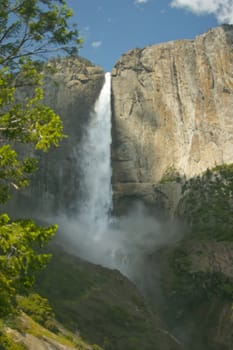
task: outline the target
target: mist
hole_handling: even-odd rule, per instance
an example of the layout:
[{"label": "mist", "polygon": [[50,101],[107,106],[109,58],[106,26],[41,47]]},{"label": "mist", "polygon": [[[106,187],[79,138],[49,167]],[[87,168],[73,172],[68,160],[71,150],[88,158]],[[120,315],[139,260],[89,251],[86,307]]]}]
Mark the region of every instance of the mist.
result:
[{"label": "mist", "polygon": [[[57,236],[58,241],[66,251],[90,262],[104,266],[113,269],[117,269],[123,274],[135,282],[140,278],[142,269],[144,268],[145,258],[161,247],[173,244],[181,239],[181,234],[178,226],[172,225],[169,223],[159,222],[156,218],[151,215],[142,203],[136,203],[125,216],[117,217],[109,217],[108,224],[101,232],[95,226],[94,222],[86,221],[86,216],[77,216],[69,217],[65,215],[60,215],[57,217],[50,218],[51,222],[55,222],[59,224],[59,230]],[[96,230],[98,230],[98,234],[96,234]]]}]

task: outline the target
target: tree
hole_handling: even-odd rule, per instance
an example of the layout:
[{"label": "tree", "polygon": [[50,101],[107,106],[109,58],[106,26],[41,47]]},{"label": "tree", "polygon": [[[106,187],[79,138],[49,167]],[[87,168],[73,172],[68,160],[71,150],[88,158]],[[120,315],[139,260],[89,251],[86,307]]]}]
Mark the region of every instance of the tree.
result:
[{"label": "tree", "polygon": [[[4,210],[4,205],[10,198],[14,190],[19,190],[28,185],[30,176],[37,169],[37,162],[35,158],[18,153],[18,144],[26,144],[34,149],[46,152],[53,146],[58,146],[60,140],[64,137],[62,123],[58,115],[51,109],[43,104],[42,72],[38,72],[38,61],[44,61],[51,53],[64,52],[72,55],[76,54],[81,42],[76,26],[71,27],[69,23],[72,16],[72,11],[68,9],[64,0],[1,0],[0,7],[0,203]],[[42,253],[37,250],[45,245],[55,232],[58,226],[39,227],[31,220],[23,220],[13,221],[3,210],[0,214],[0,318],[7,315],[13,311],[16,304],[16,294],[24,292],[33,284],[35,271],[45,266],[50,256]],[[24,102],[17,99],[17,90],[22,88],[27,95]]]},{"label": "tree", "polygon": [[40,58],[46,58],[52,52],[62,51],[71,55],[77,54],[78,48],[82,42],[80,38],[75,23],[71,28],[69,21],[73,14],[71,9],[67,8],[65,0],[1,0],[0,7],[0,64],[5,66],[6,64],[17,67],[22,58],[40,56]]}]

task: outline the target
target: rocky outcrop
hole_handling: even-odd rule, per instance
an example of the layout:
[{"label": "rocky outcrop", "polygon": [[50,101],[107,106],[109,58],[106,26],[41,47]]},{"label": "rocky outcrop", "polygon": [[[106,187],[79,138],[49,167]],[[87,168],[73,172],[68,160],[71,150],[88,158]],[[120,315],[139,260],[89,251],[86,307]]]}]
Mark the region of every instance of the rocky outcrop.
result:
[{"label": "rocky outcrop", "polygon": [[19,312],[10,326],[6,323],[1,330],[1,335],[5,334],[4,335],[5,343],[0,345],[6,345],[7,349],[43,350],[102,350],[101,348],[96,345],[91,345],[85,342],[77,335],[69,331],[62,326],[57,322],[57,326],[56,333],[52,332],[36,322],[30,317],[23,312]]},{"label": "rocky outcrop", "polygon": [[89,120],[91,112],[104,82],[104,72],[102,68],[91,63],[83,58],[78,57],[74,58],[57,59],[48,63],[44,70],[44,99],[45,103],[56,111],[60,116],[63,122],[64,128],[64,133],[67,137],[62,141],[57,149],[52,149],[48,154],[44,154],[37,152],[36,156],[39,161],[38,171],[36,172],[29,188],[18,196],[14,198],[13,208],[22,215],[23,209],[28,216],[32,212],[51,214],[61,211],[66,212],[75,207],[79,191],[79,181],[80,177],[79,156],[78,152],[84,129]]},{"label": "rocky outcrop", "polygon": [[[50,349],[57,350],[74,350],[78,348],[74,347],[66,346],[52,339],[44,337],[40,338],[39,336],[37,337],[31,334],[26,333],[22,334],[21,333],[11,329],[7,329],[9,335],[14,339],[16,343],[20,343],[24,345],[25,349],[30,350],[46,350]],[[88,348],[87,346],[86,350],[92,350],[92,347]]]},{"label": "rocky outcrop", "polygon": [[[192,41],[183,40],[132,50],[122,56],[113,69],[112,74],[113,144],[112,148],[113,180],[116,198],[131,198],[137,191],[137,198],[145,199],[144,193],[147,188],[147,198],[156,204],[156,194],[157,188],[154,184],[160,182],[167,175],[192,177],[215,165],[233,162],[233,120],[232,116],[233,102],[233,53],[232,49],[233,39],[233,27],[225,25],[211,30]],[[179,198],[179,192],[176,199],[172,198],[177,202]]]}]

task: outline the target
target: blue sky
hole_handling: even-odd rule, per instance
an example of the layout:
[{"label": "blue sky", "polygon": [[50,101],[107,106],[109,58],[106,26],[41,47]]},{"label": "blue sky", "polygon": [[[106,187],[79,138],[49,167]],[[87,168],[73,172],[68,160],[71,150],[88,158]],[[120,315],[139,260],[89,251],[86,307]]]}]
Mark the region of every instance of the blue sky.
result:
[{"label": "blue sky", "polygon": [[150,45],[180,39],[192,39],[211,28],[223,23],[233,23],[233,0],[124,0],[67,0],[68,6],[72,8],[74,12],[74,19],[78,26],[80,33],[84,40],[83,46],[78,54],[103,67],[105,71],[111,71],[114,65],[121,55],[127,51],[136,47],[141,48]]}]

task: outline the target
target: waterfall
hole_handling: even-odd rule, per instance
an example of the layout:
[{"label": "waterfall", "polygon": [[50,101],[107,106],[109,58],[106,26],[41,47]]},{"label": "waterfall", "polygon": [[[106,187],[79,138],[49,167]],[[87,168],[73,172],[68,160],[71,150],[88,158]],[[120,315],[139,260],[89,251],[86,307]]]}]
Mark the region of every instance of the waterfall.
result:
[{"label": "waterfall", "polygon": [[107,230],[109,216],[112,206],[111,174],[112,176],[110,150],[111,144],[111,77],[110,73],[105,73],[105,82],[103,86],[98,99],[95,104],[93,113],[91,113],[90,120],[83,137],[81,151],[81,164],[83,175],[81,182],[81,190],[84,195],[79,212],[79,216],[88,233],[93,235],[96,240],[100,239],[103,232]]},{"label": "waterfall", "polygon": [[78,151],[77,159],[78,167],[82,169],[82,173],[80,177],[80,195],[77,199],[77,211],[71,216],[61,215],[50,222],[57,222],[64,235],[60,238],[67,250],[83,259],[111,268],[118,269],[131,279],[139,284],[143,282],[144,260],[145,256],[161,246],[176,241],[178,236],[174,227],[169,227],[157,221],[155,217],[151,215],[141,203],[135,203],[125,215],[120,217],[110,217],[112,206],[112,197],[111,178],[112,172],[111,163],[111,77],[109,72],[105,77],[105,82],[86,127]]}]

